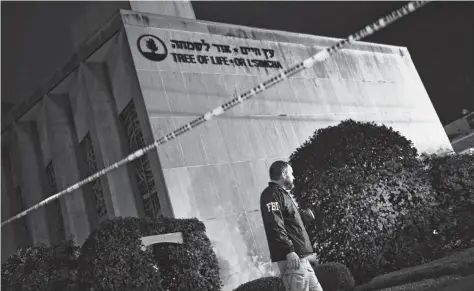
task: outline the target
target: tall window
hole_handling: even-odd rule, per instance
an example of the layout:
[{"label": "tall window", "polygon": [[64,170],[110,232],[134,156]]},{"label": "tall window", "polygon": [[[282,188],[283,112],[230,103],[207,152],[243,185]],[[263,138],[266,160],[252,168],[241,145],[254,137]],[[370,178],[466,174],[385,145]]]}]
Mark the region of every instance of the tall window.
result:
[{"label": "tall window", "polygon": [[[162,215],[155,183],[150,165],[149,160],[147,155],[143,155],[134,161],[135,173],[138,187],[144,206],[145,214],[150,217],[159,217]],[[130,153],[135,151],[145,146],[145,144],[141,130],[135,106],[132,100],[120,114],[120,119],[124,127],[126,133],[126,137],[129,145]]]},{"label": "tall window", "polygon": [[[52,211],[53,222],[54,226],[52,226],[53,230],[57,235],[59,240],[65,240],[65,230],[61,204],[58,198],[51,203],[52,207],[50,207],[50,211]],[[48,197],[53,195],[57,193],[58,189],[56,181],[55,173],[52,161],[46,166],[46,173],[50,192]]]},{"label": "tall window", "polygon": [[[105,202],[103,190],[100,178],[93,180],[90,184],[90,191],[92,195],[96,213],[97,213],[98,221],[100,223],[107,220],[107,210]],[[89,132],[80,144],[81,151],[86,167],[86,177],[92,175],[98,171],[98,165],[97,167],[95,152],[93,147],[91,137]]]}]

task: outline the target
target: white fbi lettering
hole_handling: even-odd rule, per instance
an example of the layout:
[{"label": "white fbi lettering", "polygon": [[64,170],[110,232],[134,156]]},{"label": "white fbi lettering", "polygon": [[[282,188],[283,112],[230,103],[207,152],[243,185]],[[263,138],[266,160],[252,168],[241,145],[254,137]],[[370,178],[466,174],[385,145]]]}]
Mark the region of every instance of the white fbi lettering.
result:
[{"label": "white fbi lettering", "polygon": [[279,206],[278,202],[271,202],[266,204],[269,212],[273,211],[277,211],[279,210]]}]

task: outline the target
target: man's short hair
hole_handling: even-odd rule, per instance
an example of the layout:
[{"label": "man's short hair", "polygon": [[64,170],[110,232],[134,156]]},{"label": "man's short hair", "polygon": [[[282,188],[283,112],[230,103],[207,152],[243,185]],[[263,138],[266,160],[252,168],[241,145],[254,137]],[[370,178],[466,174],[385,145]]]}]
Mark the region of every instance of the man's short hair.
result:
[{"label": "man's short hair", "polygon": [[279,180],[282,176],[282,174],[286,168],[290,166],[291,165],[287,162],[283,161],[275,161],[270,167],[269,171],[270,177],[270,179],[275,181]]}]

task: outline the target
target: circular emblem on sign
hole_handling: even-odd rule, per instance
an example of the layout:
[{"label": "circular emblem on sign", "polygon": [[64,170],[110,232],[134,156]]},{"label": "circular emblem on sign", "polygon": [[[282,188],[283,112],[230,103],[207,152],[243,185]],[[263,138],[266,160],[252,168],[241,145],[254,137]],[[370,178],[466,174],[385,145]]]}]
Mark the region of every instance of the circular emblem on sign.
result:
[{"label": "circular emblem on sign", "polygon": [[167,48],[163,41],[159,38],[153,35],[147,35],[143,35],[139,37],[137,41],[137,45],[138,49],[143,56],[148,59],[152,61],[159,62],[163,61],[167,56],[168,52]]}]

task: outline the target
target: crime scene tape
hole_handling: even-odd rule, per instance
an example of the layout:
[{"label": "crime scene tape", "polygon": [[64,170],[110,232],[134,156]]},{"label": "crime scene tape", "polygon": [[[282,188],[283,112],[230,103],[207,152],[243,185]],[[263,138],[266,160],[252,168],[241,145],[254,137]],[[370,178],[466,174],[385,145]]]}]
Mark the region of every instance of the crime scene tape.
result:
[{"label": "crime scene tape", "polygon": [[431,1],[414,1],[409,3],[381,18],[377,21],[350,35],[345,39],[328,48],[321,50],[309,58],[285,70],[280,71],[280,73],[259,85],[221,105],[170,133],[154,141],[154,143],[134,152],[125,158],[99,171],[85,179],[53,195],[37,204],[2,222],[1,227],[7,224],[26,215],[27,214],[68,193],[72,192],[115,169],[120,167],[127,163],[132,161],[165,143],[172,140],[209,120],[222,114],[230,109],[268,89],[283,81],[301,71],[311,67],[316,63],[324,60],[344,47],[361,39],[367,37],[391,24],[397,20],[417,10]]}]

